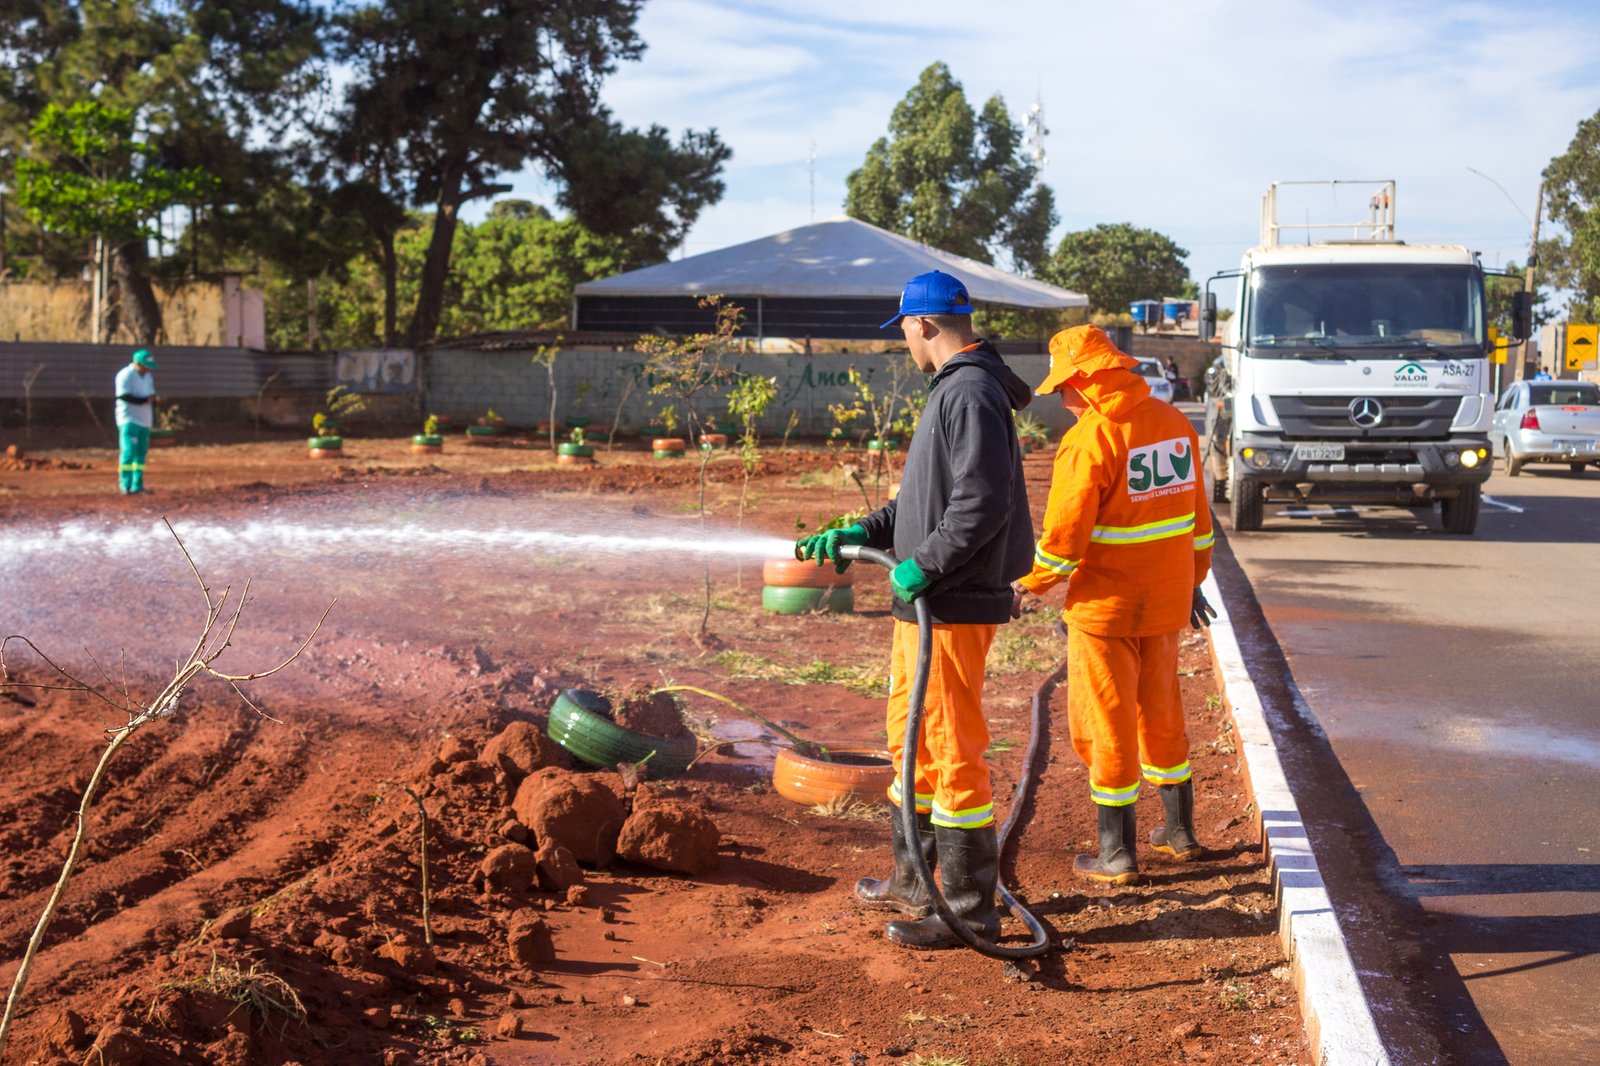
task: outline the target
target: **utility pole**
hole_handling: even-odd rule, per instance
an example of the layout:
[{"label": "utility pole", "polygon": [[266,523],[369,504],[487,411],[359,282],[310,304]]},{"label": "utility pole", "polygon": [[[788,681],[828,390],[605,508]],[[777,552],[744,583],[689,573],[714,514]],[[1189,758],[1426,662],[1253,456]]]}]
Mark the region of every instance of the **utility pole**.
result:
[{"label": "utility pole", "polygon": [[[1538,256],[1537,247],[1542,209],[1542,202],[1544,182],[1541,180],[1536,198],[1536,210],[1533,218],[1531,239],[1524,281],[1525,288],[1530,304],[1530,321],[1529,332],[1532,333],[1531,303],[1535,289],[1534,274]],[[1514,373],[1513,382],[1524,380],[1526,363],[1531,347],[1532,337],[1524,339],[1519,346],[1519,354]]]}]

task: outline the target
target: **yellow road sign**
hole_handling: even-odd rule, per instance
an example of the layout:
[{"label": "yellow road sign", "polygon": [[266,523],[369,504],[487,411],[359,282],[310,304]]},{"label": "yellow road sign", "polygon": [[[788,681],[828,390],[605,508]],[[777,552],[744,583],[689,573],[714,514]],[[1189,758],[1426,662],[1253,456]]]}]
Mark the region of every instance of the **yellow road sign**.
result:
[{"label": "yellow road sign", "polygon": [[1600,346],[1600,324],[1569,324],[1566,329],[1565,368],[1570,371],[1593,368],[1596,364],[1596,353]]}]

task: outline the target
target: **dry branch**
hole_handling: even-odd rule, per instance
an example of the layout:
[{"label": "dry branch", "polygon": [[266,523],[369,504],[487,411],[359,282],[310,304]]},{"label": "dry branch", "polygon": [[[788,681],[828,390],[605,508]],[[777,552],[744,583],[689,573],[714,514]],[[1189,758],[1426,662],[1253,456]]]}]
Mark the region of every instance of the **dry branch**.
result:
[{"label": "dry branch", "polygon": [[428,830],[428,816],[420,796],[408,786],[403,786],[405,792],[415,801],[420,817],[420,848],[422,899],[422,915],[425,943],[428,947],[432,947],[434,940],[431,925],[431,911],[429,870],[427,844]]},{"label": "dry branch", "polygon": [[[270,669],[246,674],[225,674],[212,665],[230,647],[244,607],[248,602],[248,582],[225,621],[224,616],[232,590],[231,586],[214,596],[170,522],[162,518],[201,589],[206,608],[200,634],[186,662],[176,667],[174,676],[149,703],[140,704],[123,684],[120,688],[100,669],[110,692],[82,680],[49,658],[28,637],[13,635],[0,640],[0,688],[26,688],[76,692],[105,703],[123,713],[127,721],[106,731],[112,736],[81,796],[74,836],[56,884],[24,952],[0,1022],[0,1059],[24,992],[33,961],[58,908],[86,841],[93,802],[112,758],[124,742],[147,723],[174,715],[189,684],[202,674],[223,680],[238,692],[238,683],[261,679],[283,670],[303,653],[317,634],[334,606],[331,602],[307,637],[289,657]],[[28,648],[60,678],[63,683],[38,683],[13,680],[5,649],[14,641]]]}]

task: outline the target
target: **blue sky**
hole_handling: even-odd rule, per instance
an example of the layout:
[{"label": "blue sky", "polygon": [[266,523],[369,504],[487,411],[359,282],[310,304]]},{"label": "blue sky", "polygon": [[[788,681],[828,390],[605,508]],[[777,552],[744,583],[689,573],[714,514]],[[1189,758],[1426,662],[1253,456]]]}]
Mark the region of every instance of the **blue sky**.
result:
[{"label": "blue sky", "polygon": [[[805,224],[813,217],[807,157],[815,141],[815,218],[841,214],[846,177],[886,128],[890,111],[930,61],[946,61],[975,106],[999,92],[1018,122],[1037,97],[1049,128],[1045,179],[1056,191],[1061,233],[1126,220],[1167,233],[1190,251],[1190,270],[1198,278],[1236,265],[1240,251],[1256,242],[1259,198],[1271,181],[1310,178],[1395,178],[1400,238],[1467,244],[1492,265],[1524,258],[1540,171],[1569,144],[1577,123],[1600,109],[1600,3],[1271,0],[1124,0],[1117,4],[999,0],[984,4],[938,0],[810,0],[805,3],[650,0],[639,21],[648,52],[612,76],[603,95],[621,121],[672,129],[716,127],[733,150],[725,196],[691,231],[682,252],[694,254]],[[516,176],[517,194],[547,200],[548,187],[531,174]],[[1352,196],[1339,216],[1364,213],[1364,198]]]}]

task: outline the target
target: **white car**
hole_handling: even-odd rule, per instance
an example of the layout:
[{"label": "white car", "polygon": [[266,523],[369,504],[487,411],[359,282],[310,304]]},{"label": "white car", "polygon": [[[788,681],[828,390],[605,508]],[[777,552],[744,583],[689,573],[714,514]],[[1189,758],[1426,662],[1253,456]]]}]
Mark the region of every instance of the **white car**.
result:
[{"label": "white car", "polygon": [[1507,474],[1517,477],[1527,463],[1566,463],[1574,473],[1581,473],[1587,464],[1600,465],[1600,387],[1588,381],[1535,380],[1515,383],[1505,391],[1495,409],[1490,434],[1496,453],[1505,459]]},{"label": "white car", "polygon": [[1166,379],[1163,366],[1158,359],[1143,357],[1135,357],[1139,363],[1134,372],[1144,378],[1152,393],[1156,398],[1169,403],[1173,402],[1174,391],[1172,383]]}]

